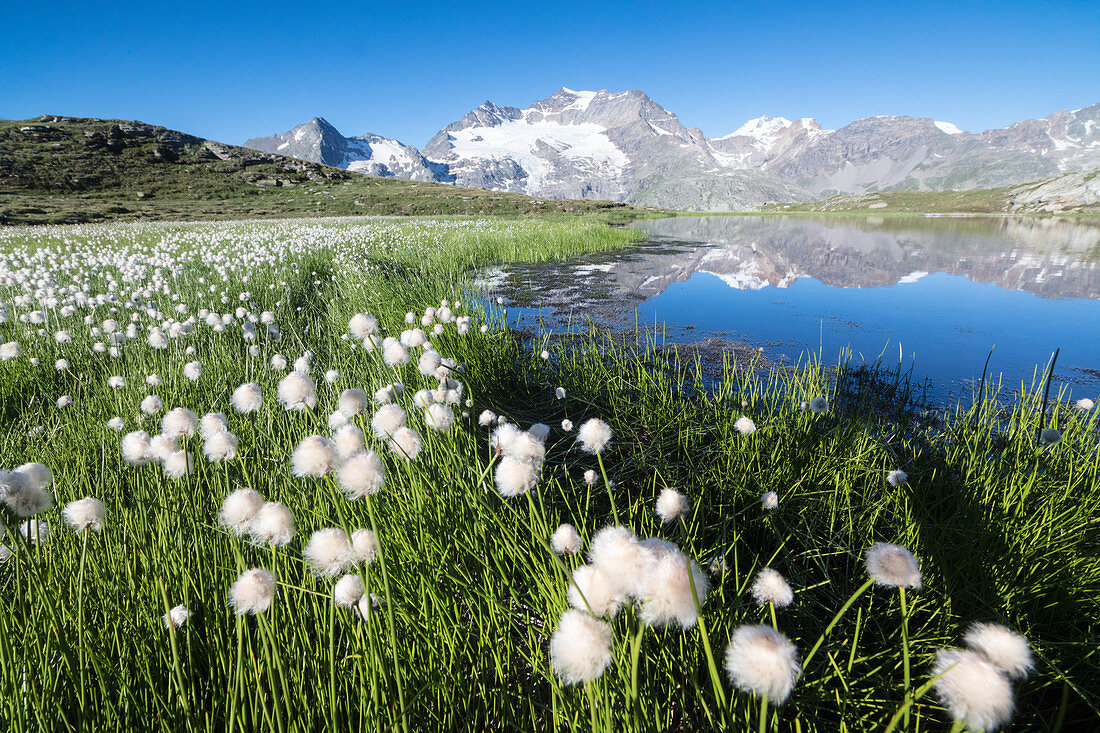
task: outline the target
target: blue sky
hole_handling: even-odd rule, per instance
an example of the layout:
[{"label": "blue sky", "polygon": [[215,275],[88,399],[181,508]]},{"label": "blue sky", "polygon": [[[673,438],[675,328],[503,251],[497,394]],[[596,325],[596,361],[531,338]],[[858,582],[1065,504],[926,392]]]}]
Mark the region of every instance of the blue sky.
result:
[{"label": "blue sky", "polygon": [[563,86],[575,89],[640,89],[708,136],[724,135],[759,114],[815,117],[824,127],[838,127],[860,117],[881,114],[927,115],[975,131],[1100,102],[1100,2],[744,3],[653,2],[287,3],[127,3],[5,2],[0,9],[0,118],[25,118],[45,113],[138,119],[231,143],[288,129],[318,114],[347,134],[378,133],[421,147],[434,132],[487,99],[521,108]]}]

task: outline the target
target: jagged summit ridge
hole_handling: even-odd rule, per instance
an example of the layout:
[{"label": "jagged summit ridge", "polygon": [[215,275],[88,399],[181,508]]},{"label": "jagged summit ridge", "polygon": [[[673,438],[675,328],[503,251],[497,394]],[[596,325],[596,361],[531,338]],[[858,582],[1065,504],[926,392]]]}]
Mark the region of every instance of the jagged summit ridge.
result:
[{"label": "jagged summit ridge", "polygon": [[543,197],[607,199],[672,208],[704,210],[738,210],[773,201],[805,201],[824,196],[904,189],[939,190],[1009,186],[1100,166],[1100,105],[1057,112],[1040,120],[1024,120],[1005,128],[973,133],[931,118],[888,115],[860,119],[836,130],[824,129],[812,118],[789,119],[765,115],[748,121],[730,133],[713,139],[688,126],[642,91],[576,90],[564,87],[524,108],[501,106],[488,100],[440,130],[422,150],[371,133],[347,139],[320,116],[286,133],[247,141],[246,146],[372,174],[444,182]]}]

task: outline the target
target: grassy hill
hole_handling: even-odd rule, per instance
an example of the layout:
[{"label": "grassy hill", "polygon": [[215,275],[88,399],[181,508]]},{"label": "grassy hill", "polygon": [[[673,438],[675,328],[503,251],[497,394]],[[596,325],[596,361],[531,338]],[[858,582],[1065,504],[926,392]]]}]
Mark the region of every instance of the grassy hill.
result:
[{"label": "grassy hill", "polygon": [[611,218],[633,219],[653,211],[609,201],[538,199],[516,194],[368,176],[310,162],[206,140],[162,127],[131,121],[45,116],[33,120],[0,121],[0,224],[73,223],[106,220],[154,220],[240,218],[315,215],[356,215],[601,213]]}]

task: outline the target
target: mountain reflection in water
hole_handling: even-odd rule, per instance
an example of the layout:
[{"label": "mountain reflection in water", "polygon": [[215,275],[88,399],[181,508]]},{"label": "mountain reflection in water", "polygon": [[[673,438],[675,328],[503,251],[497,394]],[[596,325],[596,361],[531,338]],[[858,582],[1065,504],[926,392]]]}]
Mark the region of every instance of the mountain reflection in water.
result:
[{"label": "mountain reflection in water", "polygon": [[884,362],[896,363],[900,344],[903,366],[951,391],[977,377],[992,346],[991,373],[1002,373],[1009,387],[1031,379],[1035,366],[1045,364],[1054,348],[1061,348],[1056,376],[1079,396],[1096,396],[1100,379],[1100,269],[1100,223],[1050,218],[972,217],[735,217],[684,217],[642,221],[635,225],[649,236],[648,242],[625,251],[596,254],[561,263],[513,266],[485,273],[484,282],[491,292],[506,297],[513,321],[539,315],[559,320],[591,318],[606,325],[663,324],[673,340],[684,342],[716,335],[768,345],[771,351],[793,360],[811,351],[832,362],[845,347],[869,362],[885,352]]}]

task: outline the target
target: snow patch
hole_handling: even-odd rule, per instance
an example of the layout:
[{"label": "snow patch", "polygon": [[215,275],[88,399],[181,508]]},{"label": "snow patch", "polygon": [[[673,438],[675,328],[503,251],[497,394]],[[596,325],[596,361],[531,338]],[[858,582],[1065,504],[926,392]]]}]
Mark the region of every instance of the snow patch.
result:
[{"label": "snow patch", "polygon": [[943,121],[934,121],[934,125],[946,134],[951,135],[963,134],[965,132],[952,123]]},{"label": "snow patch", "polygon": [[739,136],[746,136],[760,142],[768,141],[776,136],[784,129],[791,125],[790,121],[782,117],[772,117],[765,115],[748,121],[732,133],[716,139],[721,140]]},{"label": "snow patch", "polygon": [[898,284],[913,284],[930,273],[923,271],[916,271],[902,277],[898,280]]}]

